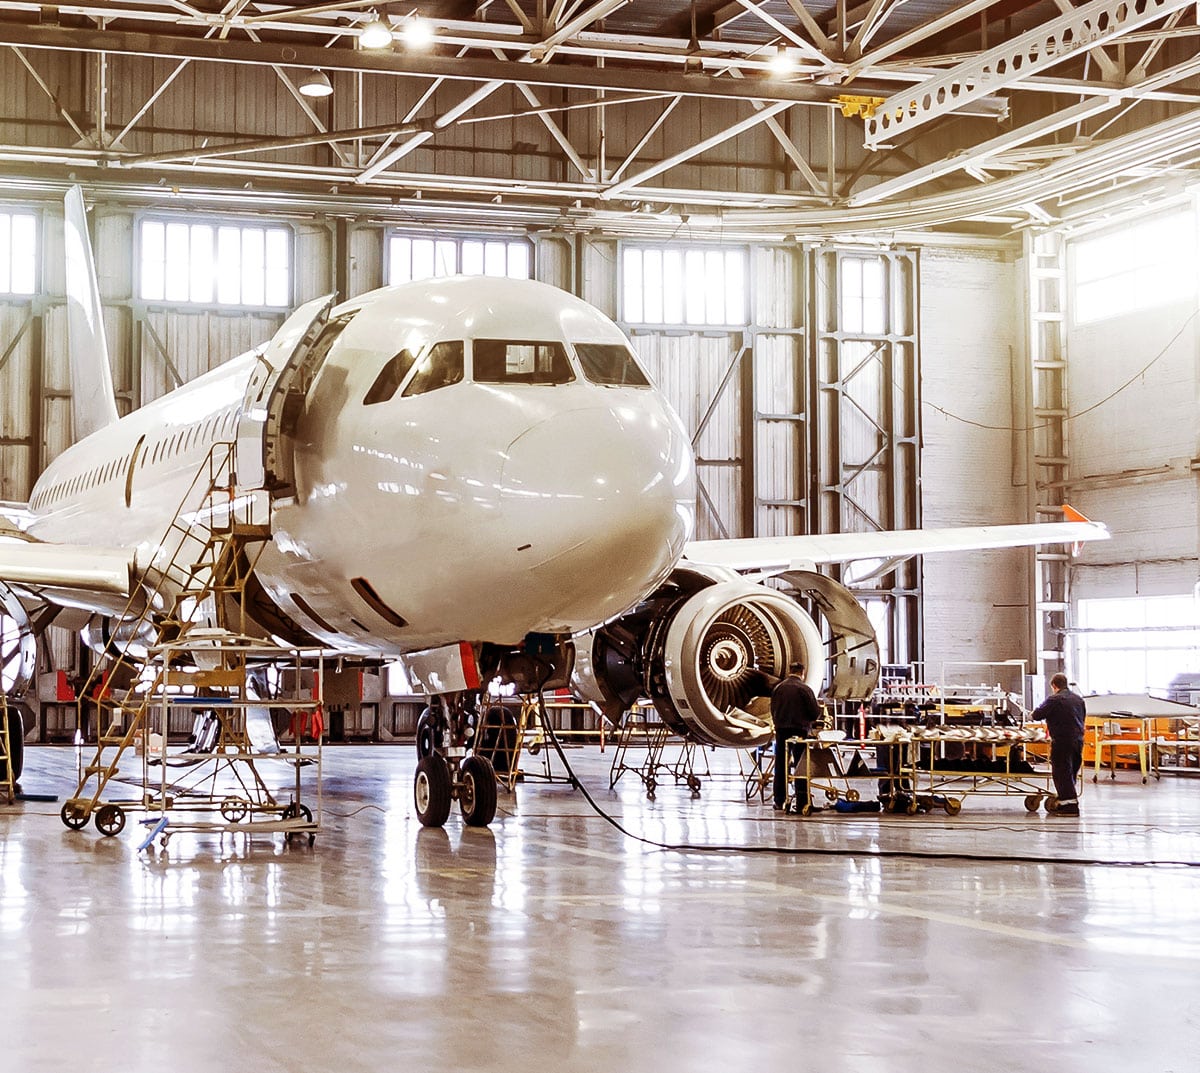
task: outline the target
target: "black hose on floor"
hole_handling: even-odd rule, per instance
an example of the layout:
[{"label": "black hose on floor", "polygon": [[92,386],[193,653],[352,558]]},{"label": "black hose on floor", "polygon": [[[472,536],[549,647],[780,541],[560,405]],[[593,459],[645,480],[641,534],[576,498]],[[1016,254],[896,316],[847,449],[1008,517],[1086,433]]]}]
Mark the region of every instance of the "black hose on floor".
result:
[{"label": "black hose on floor", "polygon": [[1200,860],[1128,860],[1067,856],[1008,855],[958,852],[884,849],[857,849],[826,847],[794,847],[677,843],[665,843],[631,832],[599,805],[571,766],[548,718],[541,689],[537,693],[539,713],[544,728],[574,787],[578,788],[593,811],[627,838],[646,845],[673,852],[742,854],[770,854],[786,856],[806,856],[956,861],[1130,867],[1200,867]]}]

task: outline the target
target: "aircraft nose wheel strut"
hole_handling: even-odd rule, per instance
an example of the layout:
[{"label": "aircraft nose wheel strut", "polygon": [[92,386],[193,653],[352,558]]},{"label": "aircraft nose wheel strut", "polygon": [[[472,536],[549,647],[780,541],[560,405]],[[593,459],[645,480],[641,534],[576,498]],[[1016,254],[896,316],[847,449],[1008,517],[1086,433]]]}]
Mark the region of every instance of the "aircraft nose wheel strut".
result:
[{"label": "aircraft nose wheel strut", "polygon": [[495,770],[489,760],[477,755],[467,756],[455,770],[441,754],[434,753],[418,760],[414,781],[414,802],[419,822],[425,827],[442,827],[448,819],[453,801],[457,799],[465,825],[485,828],[494,818],[497,806],[497,786]]}]

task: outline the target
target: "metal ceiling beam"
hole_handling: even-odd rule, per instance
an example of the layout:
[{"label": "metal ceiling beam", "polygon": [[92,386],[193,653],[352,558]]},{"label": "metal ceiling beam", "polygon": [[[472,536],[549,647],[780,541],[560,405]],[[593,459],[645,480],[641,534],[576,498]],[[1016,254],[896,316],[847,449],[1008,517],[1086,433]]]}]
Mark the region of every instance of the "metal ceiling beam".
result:
[{"label": "metal ceiling beam", "polygon": [[1127,0],[1095,0],[979,55],[928,81],[890,96],[866,122],[866,146],[873,149],[889,138],[961,108],[963,104],[1002,89],[1073,56],[1081,48],[1091,48],[1193,4],[1196,0],[1141,0],[1140,5]]},{"label": "metal ceiling beam", "polygon": [[899,193],[975,165],[988,165],[994,157],[1061,129],[1136,101],[1143,89],[1151,90],[1200,75],[1200,55],[1186,62],[1152,76],[1142,85],[1128,87],[1123,95],[1115,94],[1106,98],[1088,98],[1071,107],[931,164],[911,170],[904,175],[887,180],[851,197],[848,203],[852,206],[873,204]]},{"label": "metal ceiling beam", "polygon": [[793,30],[782,23],[753,0],[735,0],[738,4],[782,35],[806,56],[825,66],[831,66],[833,61],[812,44]]},{"label": "metal ceiling beam", "polygon": [[601,197],[607,200],[615,198],[642,184],[647,180],[685,162],[782,112],[791,106],[788,102],[777,102],[771,105],[724,130],[648,167],[638,174],[614,184],[602,191]]},{"label": "metal ceiling beam", "polygon": [[950,27],[987,9],[996,0],[973,0],[890,40],[884,44],[850,63],[845,70],[844,81],[849,82],[856,78],[868,68],[944,31]]},{"label": "metal ceiling beam", "polygon": [[535,64],[467,57],[418,56],[411,54],[363,52],[308,45],[192,38],[168,35],[92,29],[37,26],[0,22],[0,44],[45,49],[272,66],[311,68],[483,82],[524,83],[593,90],[598,88],[718,98],[758,99],[794,103],[828,103],[837,89],[767,78],[739,82],[706,74],[611,67],[601,69],[560,64]]},{"label": "metal ceiling beam", "polygon": [[628,4],[631,0],[598,0],[592,6],[570,20],[536,45],[530,51],[531,59],[538,62],[548,60],[558,46],[576,35],[589,26],[613,13]]},{"label": "metal ceiling beam", "polygon": [[459,103],[433,121],[429,128],[411,137],[401,145],[374,161],[355,177],[354,182],[360,184],[368,182],[392,164],[434,137],[436,133],[450,126],[461,116],[500,88],[503,83],[497,81],[487,83],[477,88]]}]

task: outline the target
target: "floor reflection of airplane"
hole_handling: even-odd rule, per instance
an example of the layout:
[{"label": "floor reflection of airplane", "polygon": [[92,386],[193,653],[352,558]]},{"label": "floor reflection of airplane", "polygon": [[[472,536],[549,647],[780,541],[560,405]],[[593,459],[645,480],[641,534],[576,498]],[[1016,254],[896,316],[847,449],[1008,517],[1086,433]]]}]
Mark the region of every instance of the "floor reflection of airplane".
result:
[{"label": "floor reflection of airplane", "polygon": [[[745,747],[766,741],[771,726],[745,712],[758,668],[779,674],[793,658],[806,661],[812,682],[834,696],[863,696],[876,683],[878,652],[868,617],[848,589],[817,572],[824,563],[879,559],[882,568],[914,553],[1103,539],[1105,528],[1088,522],[689,543],[695,494],[692,450],[681,422],[645,376],[621,330],[591,306],[555,288],[529,281],[458,277],[383,288],[336,306],[324,299],[301,306],[268,342],[118,420],[81,194],[76,187],[67,196],[68,305],[75,443],[48,466],[28,502],[0,510],[0,609],[6,612],[4,665],[13,679],[30,670],[32,634],[55,613],[98,649],[132,640],[113,619],[131,598],[160,588],[179,549],[181,519],[202,540],[207,519],[199,501],[181,503],[215,444],[236,442],[236,490],[243,509],[269,525],[269,534],[241,602],[261,632],[292,645],[372,659],[401,658],[411,679],[435,699],[420,730],[416,796],[421,821],[440,826],[456,797],[469,824],[488,824],[496,807],[490,765],[471,751],[480,685],[500,678],[528,691],[567,683],[610,716],[647,695],[670,726],[704,743]],[[819,609],[832,643],[793,596],[757,583],[771,574]],[[217,621],[211,607],[195,621]]]}]

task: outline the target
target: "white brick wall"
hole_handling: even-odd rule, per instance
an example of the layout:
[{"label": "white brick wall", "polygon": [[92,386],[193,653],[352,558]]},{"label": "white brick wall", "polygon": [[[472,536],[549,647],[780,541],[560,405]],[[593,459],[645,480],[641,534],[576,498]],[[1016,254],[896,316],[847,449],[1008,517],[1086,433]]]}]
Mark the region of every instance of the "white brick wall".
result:
[{"label": "white brick wall", "polygon": [[[923,452],[922,457],[922,512],[925,527],[1024,521],[1025,488],[1014,480],[1014,446],[1012,390],[1013,368],[1021,359],[1020,274],[1015,257],[991,251],[923,250],[921,256],[921,332]],[[924,567],[924,630],[927,673],[936,678],[944,661],[986,661],[1025,657],[1028,643],[1029,554],[1020,550],[926,557]],[[999,430],[976,425],[1004,426]]]}]

